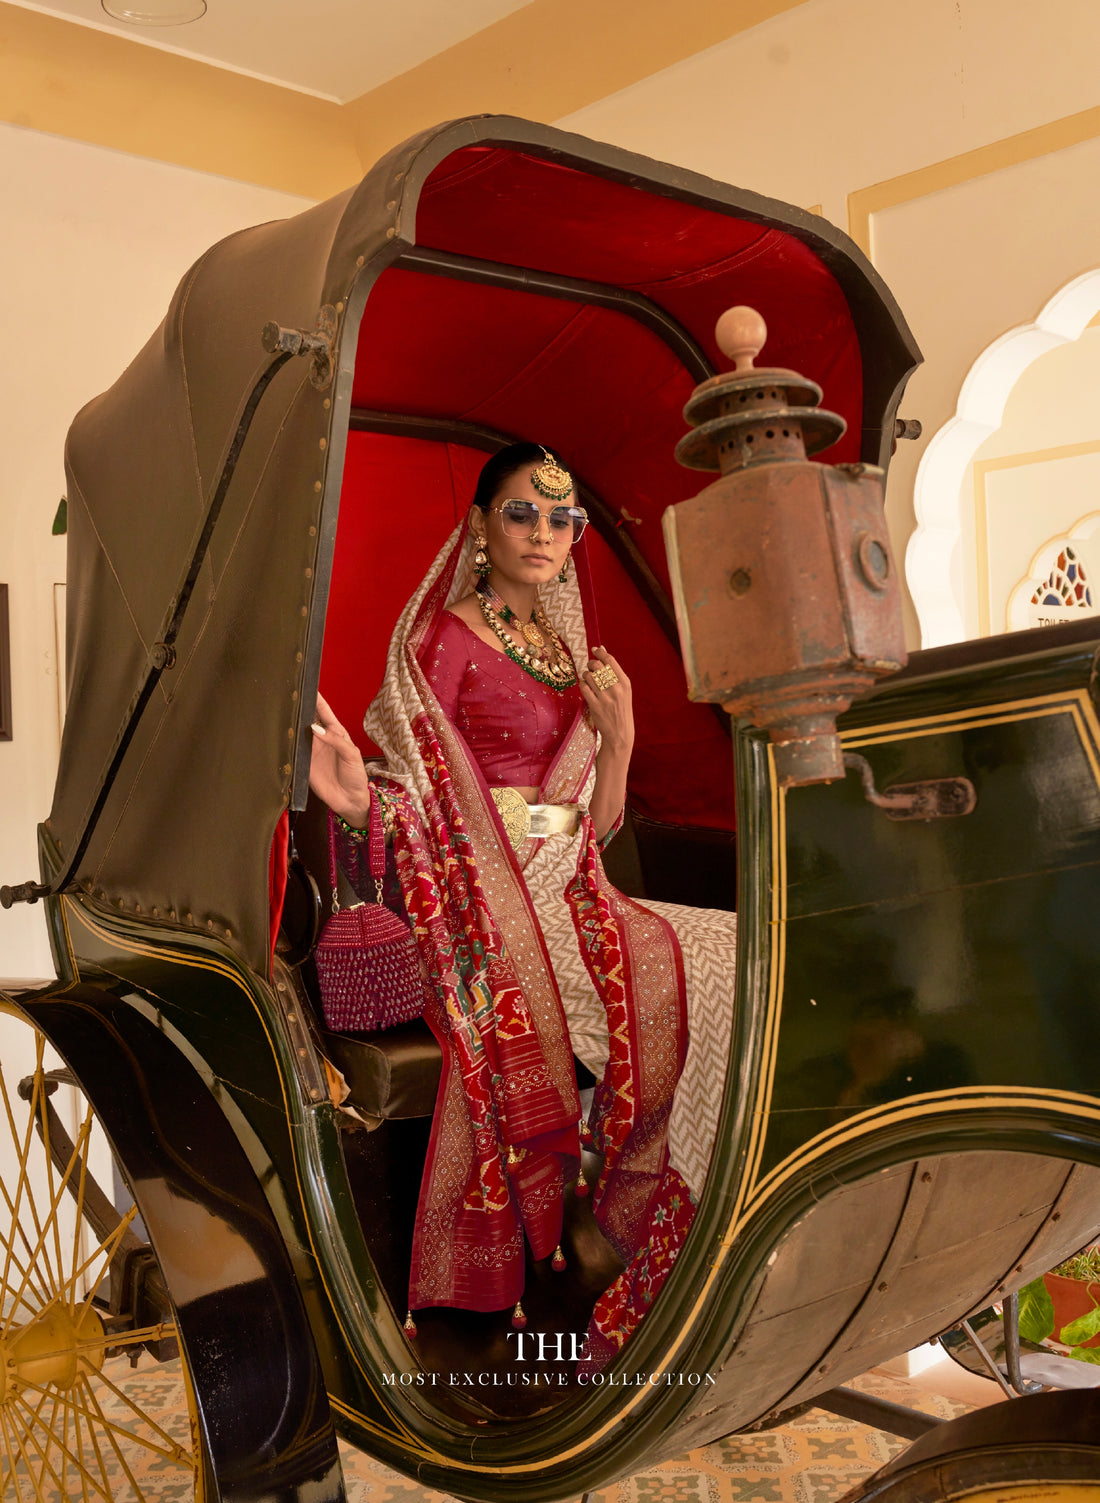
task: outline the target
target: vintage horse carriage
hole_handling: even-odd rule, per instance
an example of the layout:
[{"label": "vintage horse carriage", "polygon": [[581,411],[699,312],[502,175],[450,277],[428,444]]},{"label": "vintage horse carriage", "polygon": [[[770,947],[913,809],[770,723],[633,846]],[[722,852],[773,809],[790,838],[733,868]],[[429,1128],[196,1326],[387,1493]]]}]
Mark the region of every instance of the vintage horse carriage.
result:
[{"label": "vintage horse carriage", "polygon": [[[811,1402],[837,1403],[837,1384],[955,1324],[1050,1267],[1100,1229],[1100,1090],[1096,1082],[1100,825],[1094,631],[1087,624],[920,654],[846,714],[841,740],[863,777],[786,788],[762,732],[714,708],[686,701],[660,516],[699,487],[673,459],[687,397],[718,368],[714,320],[731,303],[752,303],[769,322],[768,361],[815,380],[848,427],[829,459],[887,467],[901,390],[919,355],[888,292],[848,239],[816,216],[518,119],[479,118],[438,127],[389,153],[356,189],[295,218],[230,236],[187,273],[162,327],[118,382],[77,417],[69,442],[68,708],[54,806],[41,831],[41,881],[5,890],[5,901],[45,898],[59,980],[4,1003],[5,1203],[0,1391],[6,1497],[142,1487],[123,1459],[131,1442],[205,1498],[342,1496],[334,1432],[430,1485],[466,1499],[560,1499]],[[593,524],[586,544],[606,636],[636,684],[638,725],[628,829],[608,855],[621,886],[642,895],[739,909],[739,954],[727,981],[734,1026],[718,1143],[696,1225],[657,1303],[603,1383],[581,1388],[548,1349],[546,1387],[444,1382],[454,1366],[493,1378],[515,1359],[501,1319],[435,1311],[411,1344],[402,1329],[411,1222],[438,1073],[438,1046],[418,1025],[362,1040],[321,1031],[309,965],[327,885],[307,796],[311,709],[318,685],[351,726],[377,687],[391,624],[442,538],[463,513],[484,453],[521,434],[553,443],[574,465]],[[574,1207],[569,1278],[526,1293],[533,1330],[577,1332],[609,1275],[590,1225]],[[1029,1445],[1047,1470],[1012,1473],[999,1436],[971,1444],[982,1477],[1090,1478],[1098,1457],[1081,1414],[1042,1422]],[[100,1392],[126,1393],[111,1363],[141,1349],[180,1361],[190,1433],[175,1437],[124,1395],[120,1420]],[[895,821],[866,788],[966,778],[977,801],[962,817]],[[93,1108],[125,1179],[100,1188]],[[1009,1432],[1025,1434],[1035,1400],[1021,1399]]]}]

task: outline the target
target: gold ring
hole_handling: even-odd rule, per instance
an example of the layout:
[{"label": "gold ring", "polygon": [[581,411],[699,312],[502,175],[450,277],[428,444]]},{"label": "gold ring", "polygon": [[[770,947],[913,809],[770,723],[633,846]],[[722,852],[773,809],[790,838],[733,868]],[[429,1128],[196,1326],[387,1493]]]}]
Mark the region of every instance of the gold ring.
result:
[{"label": "gold ring", "polygon": [[601,665],[591,672],[592,681],[597,689],[602,691],[608,689],[619,682],[618,676],[613,669],[606,665]]}]

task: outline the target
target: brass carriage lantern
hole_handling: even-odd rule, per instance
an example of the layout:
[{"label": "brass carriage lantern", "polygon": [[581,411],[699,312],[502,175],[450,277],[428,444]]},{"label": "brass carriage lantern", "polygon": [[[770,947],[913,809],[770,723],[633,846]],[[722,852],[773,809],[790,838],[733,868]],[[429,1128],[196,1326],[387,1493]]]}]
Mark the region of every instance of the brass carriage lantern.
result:
[{"label": "brass carriage lantern", "polygon": [[845,420],[818,407],[822,389],[793,371],[753,367],[767,334],[763,318],[750,307],[728,309],[716,325],[717,342],[736,367],[699,384],[684,410],[693,430],[679,441],[675,457],[688,468],[719,471],[721,476],[698,495],[665,510],[664,528],[690,699],[718,702],[732,715],[769,731],[781,786],[831,781],[845,776],[835,718],[880,678],[906,663],[899,585],[884,518],[881,469],[867,464],[829,466],[807,459],[842,437]]}]

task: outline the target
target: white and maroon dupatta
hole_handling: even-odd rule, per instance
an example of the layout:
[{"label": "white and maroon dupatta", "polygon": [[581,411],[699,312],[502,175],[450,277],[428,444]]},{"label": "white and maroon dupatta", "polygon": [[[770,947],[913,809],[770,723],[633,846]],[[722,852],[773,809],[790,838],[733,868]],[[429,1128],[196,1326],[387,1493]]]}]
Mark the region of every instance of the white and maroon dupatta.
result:
[{"label": "white and maroon dupatta", "polygon": [[[530,840],[517,856],[508,840],[482,774],[427,683],[418,658],[443,610],[473,588],[473,544],[465,521],[448,541],[404,611],[391,640],[383,686],[366,714],[365,729],[385,755],[384,765],[370,770],[394,790],[396,860],[408,909],[435,994],[424,1015],[443,1049],[444,1065],[418,1207],[410,1280],[410,1307],[448,1306],[485,1311],[505,1309],[522,1298],[525,1233],[536,1260],[550,1255],[561,1236],[563,1185],[579,1173],[579,1110],[573,1050],[602,1073],[592,1127],[606,1162],[593,1200],[598,1222],[626,1263],[646,1247],[651,1212],[668,1175],[668,1114],[687,1048],[684,973],[678,942],[667,921],[614,891],[604,877],[589,819],[580,836]],[[596,736],[580,713],[554,758],[543,788],[547,803],[581,802],[593,772]],[[578,665],[590,656],[575,568],[568,581],[542,590],[543,605]]]}]

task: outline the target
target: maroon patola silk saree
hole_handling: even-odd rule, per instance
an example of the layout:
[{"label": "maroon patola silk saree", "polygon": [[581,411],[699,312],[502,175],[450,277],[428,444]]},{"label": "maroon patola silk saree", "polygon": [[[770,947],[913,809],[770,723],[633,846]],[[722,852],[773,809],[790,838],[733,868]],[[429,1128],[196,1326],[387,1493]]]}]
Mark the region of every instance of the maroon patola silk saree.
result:
[{"label": "maroon patola silk saree", "polygon": [[[605,1361],[636,1325],[672,1262],[692,1217],[692,1194],[669,1158],[669,1126],[676,1089],[688,1054],[687,993],[682,949],[668,914],[701,912],[635,903],[607,883],[588,816],[577,834],[527,840],[517,853],[507,838],[481,769],[433,692],[421,660],[444,609],[473,588],[472,550],[465,522],[448,542],[403,613],[391,641],[383,687],[366,716],[366,729],[386,758],[370,770],[389,793],[398,874],[434,995],[424,1015],[443,1050],[444,1065],[418,1207],[410,1281],[410,1307],[441,1305],[482,1311],[505,1310],[523,1297],[525,1235],[536,1260],[550,1255],[561,1238],[563,1186],[578,1177],[581,1125],[573,1053],[599,1077],[590,1131],[605,1160],[592,1201],[599,1226],[628,1269],[599,1302],[588,1339],[591,1359]],[[583,803],[593,776],[596,736],[579,710],[555,751],[540,793],[546,804]],[[580,590],[573,570],[569,582],[542,590],[544,606],[576,662],[589,657]]]}]

